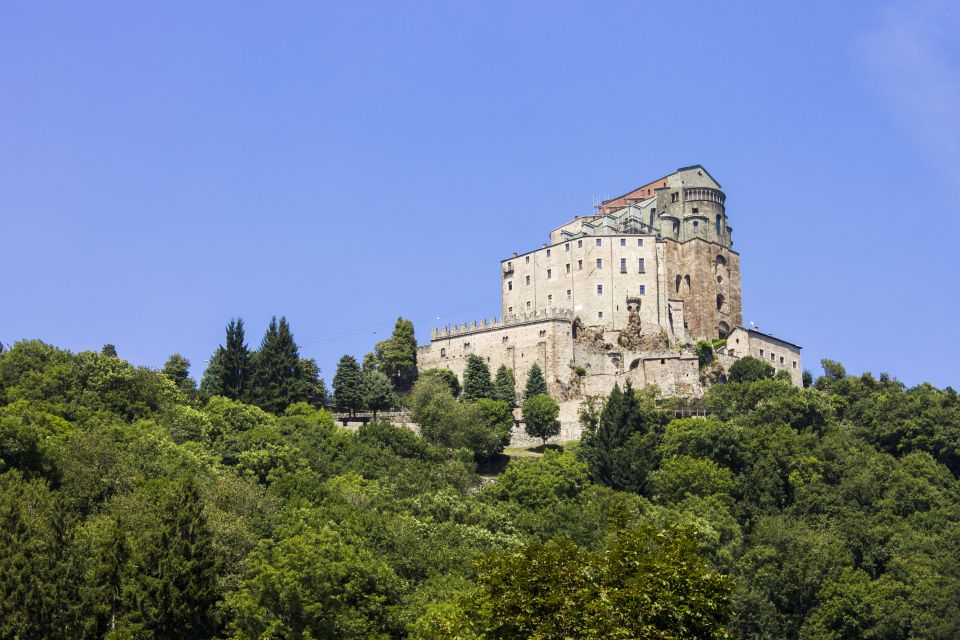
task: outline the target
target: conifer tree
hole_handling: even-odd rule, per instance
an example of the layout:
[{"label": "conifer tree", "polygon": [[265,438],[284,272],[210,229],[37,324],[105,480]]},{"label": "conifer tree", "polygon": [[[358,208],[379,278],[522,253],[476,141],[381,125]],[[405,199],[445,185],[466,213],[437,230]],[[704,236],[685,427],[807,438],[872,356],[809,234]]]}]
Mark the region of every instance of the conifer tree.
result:
[{"label": "conifer tree", "polygon": [[411,321],[398,317],[391,338],[380,342],[376,346],[376,356],[379,363],[379,369],[389,377],[397,391],[402,393],[410,390],[417,377],[417,348],[414,327]]},{"label": "conifer tree", "polygon": [[111,343],[106,343],[108,344],[104,344],[101,350],[101,355],[108,357],[112,357],[116,358],[118,355],[115,345]]},{"label": "conifer tree", "polygon": [[464,374],[464,379],[462,396],[463,400],[470,401],[474,401],[484,398],[493,399],[493,384],[491,380],[489,368],[485,360],[475,354],[470,354],[467,359],[466,370]]},{"label": "conifer tree", "polygon": [[540,394],[548,394],[546,382],[542,371],[539,365],[535,362],[530,368],[528,372],[524,393],[524,398],[528,399]]},{"label": "conifer tree", "polygon": [[252,355],[245,341],[244,328],[242,319],[231,319],[226,328],[226,344],[219,346],[211,358],[201,383],[201,395],[206,398],[217,395],[236,400],[244,401],[248,399],[250,382],[252,371]]},{"label": "conifer tree", "polygon": [[365,353],[362,363],[362,371],[365,372],[377,370],[379,367],[379,361],[375,353],[371,352]]},{"label": "conifer tree", "polygon": [[334,402],[339,410],[349,412],[351,417],[362,403],[363,395],[361,370],[355,358],[349,355],[345,355],[340,359],[333,381]]},{"label": "conifer tree", "polygon": [[254,363],[253,385],[250,399],[257,405],[267,411],[280,414],[291,404],[307,400],[307,389],[303,379],[303,372],[297,346],[286,318],[282,316],[279,321],[273,316],[262,341]]},{"label": "conifer tree", "polygon": [[512,409],[516,404],[516,382],[512,370],[503,365],[498,368],[494,381],[494,399],[506,402]]},{"label": "conifer tree", "polygon": [[124,600],[127,610],[128,628],[159,638],[195,638],[208,637],[214,628],[212,612],[217,599],[215,560],[212,535],[207,525],[199,492],[194,482],[188,479],[174,484],[161,501],[158,526],[147,532],[137,561],[135,574],[125,586]]}]

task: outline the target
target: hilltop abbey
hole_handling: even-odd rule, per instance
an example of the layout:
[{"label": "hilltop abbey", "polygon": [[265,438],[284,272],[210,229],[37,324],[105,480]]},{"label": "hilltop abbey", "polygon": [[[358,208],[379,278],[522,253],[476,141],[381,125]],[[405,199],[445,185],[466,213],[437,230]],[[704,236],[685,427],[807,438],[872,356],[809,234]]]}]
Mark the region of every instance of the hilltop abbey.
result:
[{"label": "hilltop abbey", "polygon": [[630,380],[636,388],[655,384],[664,395],[699,396],[707,383],[692,347],[697,340],[727,341],[716,350],[720,366],[727,367],[738,358],[751,354],[790,374],[794,384],[801,385],[800,347],[742,325],[740,267],[720,185],[701,165],[686,167],[600,204],[593,215],[580,216],[552,230],[543,247],[501,260],[502,318],[434,329],[430,344],[418,348],[419,368],[448,368],[462,378],[467,357],[473,353],[485,359],[493,372],[502,364],[514,370],[519,390],[523,387],[528,369],[536,361],[543,370],[552,396],[561,401],[574,401],[585,395],[608,394],[615,383]]}]

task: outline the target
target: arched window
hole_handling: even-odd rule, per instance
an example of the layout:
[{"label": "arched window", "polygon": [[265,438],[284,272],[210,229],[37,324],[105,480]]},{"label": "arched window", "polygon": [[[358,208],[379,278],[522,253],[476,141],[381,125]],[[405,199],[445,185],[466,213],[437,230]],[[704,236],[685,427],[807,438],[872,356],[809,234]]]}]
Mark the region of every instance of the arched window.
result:
[{"label": "arched window", "polygon": [[722,236],[721,229],[721,215],[717,213],[715,220],[715,230],[716,234],[718,237]]},{"label": "arched window", "polygon": [[691,279],[689,275],[685,275],[684,278],[684,285],[685,283],[684,291],[686,294],[690,294],[691,284]]},{"label": "arched window", "polygon": [[727,264],[727,260],[721,255],[717,255],[715,260],[715,264],[717,267],[726,266]]},{"label": "arched window", "polygon": [[716,298],[716,302],[717,310],[722,312],[725,301],[725,297],[722,294],[718,294]]},{"label": "arched window", "polygon": [[674,235],[679,236],[680,229],[680,225],[679,221],[674,221],[673,224],[673,231]]},{"label": "arched window", "polygon": [[720,339],[726,339],[730,333],[730,329],[729,325],[725,322],[721,321],[718,325],[718,335]]},{"label": "arched window", "polygon": [[679,294],[682,281],[682,277],[678,274],[676,277],[675,287],[676,291],[677,294],[678,292]]}]

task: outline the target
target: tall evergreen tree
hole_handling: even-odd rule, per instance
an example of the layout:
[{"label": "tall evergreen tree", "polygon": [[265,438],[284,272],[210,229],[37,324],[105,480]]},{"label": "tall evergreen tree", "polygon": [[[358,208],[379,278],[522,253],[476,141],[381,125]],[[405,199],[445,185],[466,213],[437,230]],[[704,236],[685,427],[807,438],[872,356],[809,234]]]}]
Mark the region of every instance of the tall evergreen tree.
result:
[{"label": "tall evergreen tree", "polygon": [[334,400],[337,408],[342,411],[348,411],[352,416],[362,403],[363,398],[362,377],[360,368],[354,356],[345,355],[340,359],[333,381]]},{"label": "tall evergreen tree", "polygon": [[226,344],[219,346],[211,358],[201,383],[201,393],[206,399],[217,394],[231,399],[244,401],[248,399],[252,372],[252,355],[245,341],[244,328],[242,319],[231,319],[226,328]]},{"label": "tall evergreen tree", "polygon": [[379,371],[374,370],[372,371],[363,371],[361,375],[362,379],[362,390],[363,402],[366,407],[374,412],[375,419],[378,411],[388,409],[394,406],[396,402],[396,397],[392,384],[385,374]]},{"label": "tall evergreen tree", "polygon": [[365,354],[362,363],[362,371],[364,372],[373,371],[378,369],[380,364],[379,360],[374,352],[369,352]]},{"label": "tall evergreen tree", "polygon": [[191,479],[175,483],[163,498],[160,507],[158,526],[146,534],[137,560],[135,574],[125,586],[124,598],[130,630],[151,635],[156,638],[195,638],[208,637],[214,629],[213,608],[217,599],[217,578],[212,534],[208,528],[199,491]]},{"label": "tall evergreen tree", "polygon": [[273,317],[263,338],[254,363],[252,391],[249,396],[253,403],[272,413],[282,413],[290,404],[308,400],[308,388],[303,379],[303,372],[297,346],[285,316],[278,321]]},{"label": "tall evergreen tree", "polygon": [[391,338],[380,342],[376,346],[376,352],[380,370],[388,376],[398,392],[402,393],[410,390],[417,377],[417,348],[414,327],[411,321],[398,317]]},{"label": "tall evergreen tree", "polygon": [[100,354],[107,357],[112,357],[116,358],[118,355],[115,345],[111,343],[106,343],[102,348]]},{"label": "tall evergreen tree", "polygon": [[540,394],[548,394],[547,385],[542,370],[536,362],[533,363],[528,372],[524,393],[524,398],[528,399]]},{"label": "tall evergreen tree", "polygon": [[493,384],[491,380],[489,368],[485,360],[475,354],[470,354],[467,359],[466,368],[464,375],[462,398],[467,401],[474,401],[484,398],[493,399]]},{"label": "tall evergreen tree", "polygon": [[493,383],[494,387],[493,395],[495,400],[499,400],[507,403],[511,408],[516,406],[516,382],[512,370],[506,367],[506,365],[501,365],[498,369]]}]

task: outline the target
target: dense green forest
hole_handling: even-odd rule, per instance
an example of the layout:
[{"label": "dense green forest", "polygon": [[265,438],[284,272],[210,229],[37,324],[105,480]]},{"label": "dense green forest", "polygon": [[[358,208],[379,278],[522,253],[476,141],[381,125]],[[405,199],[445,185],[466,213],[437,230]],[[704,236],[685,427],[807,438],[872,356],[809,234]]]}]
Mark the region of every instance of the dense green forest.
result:
[{"label": "dense green forest", "polygon": [[[703,405],[708,417],[676,418],[682,403],[629,387],[583,403],[584,440],[545,448],[544,456],[505,459],[514,405],[548,435],[556,418],[540,372],[489,371],[476,362],[463,384],[447,371],[417,372],[412,324],[399,319],[393,335],[360,361],[345,355],[327,393],[314,362],[301,357],[285,318],[271,323],[258,349],[247,347],[242,322],[231,322],[199,386],[189,378],[189,361],[175,354],[161,371],[130,365],[112,348],[75,354],[38,341],[21,341],[0,354],[0,638],[596,638],[959,638],[960,628],[960,403],[954,390],[905,386],[887,376],[848,376],[840,364],[824,361],[824,374],[802,390],[774,377],[768,366],[748,360],[708,392]],[[336,425],[329,410],[388,409],[400,403],[418,420],[422,435],[378,420],[351,431]],[[528,382],[521,398],[514,391],[515,374]]]}]

